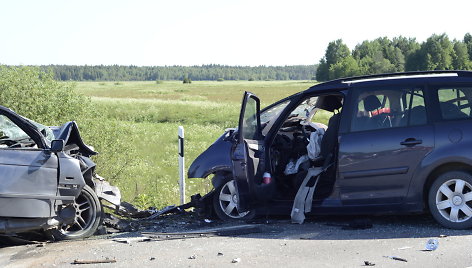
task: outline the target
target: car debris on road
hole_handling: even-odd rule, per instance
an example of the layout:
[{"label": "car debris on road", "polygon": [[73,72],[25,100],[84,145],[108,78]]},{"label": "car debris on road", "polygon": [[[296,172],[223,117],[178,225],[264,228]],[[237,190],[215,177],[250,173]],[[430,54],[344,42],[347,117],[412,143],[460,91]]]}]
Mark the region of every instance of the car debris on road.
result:
[{"label": "car debris on road", "polygon": [[400,257],[392,256],[384,256],[382,257],[388,258],[390,259],[399,261],[408,262],[406,259]]},{"label": "car debris on road", "polygon": [[75,264],[73,265],[80,264],[94,264],[111,263],[116,263],[116,259],[112,259],[106,258],[107,259],[97,260],[75,260],[70,264]]}]

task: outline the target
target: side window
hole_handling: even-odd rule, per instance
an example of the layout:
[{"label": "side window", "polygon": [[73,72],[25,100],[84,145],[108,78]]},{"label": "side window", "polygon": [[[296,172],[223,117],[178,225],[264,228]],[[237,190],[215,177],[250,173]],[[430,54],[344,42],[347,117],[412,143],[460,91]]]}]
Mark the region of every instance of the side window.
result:
[{"label": "side window", "polygon": [[7,117],[4,115],[0,115],[0,149],[9,148],[29,148],[37,146],[34,141],[18,126]]},{"label": "side window", "polygon": [[423,91],[420,89],[360,89],[354,95],[354,111],[352,111],[351,132],[370,130],[426,124],[427,119]]},{"label": "side window", "polygon": [[470,102],[472,95],[472,88],[440,88],[437,92],[439,101],[442,119],[448,120],[457,119],[469,118],[471,114]]},{"label": "side window", "polygon": [[250,97],[247,100],[246,106],[244,112],[243,119],[242,124],[243,122],[242,129],[242,135],[243,139],[257,139],[259,138],[260,128],[257,116],[258,115],[257,111],[257,102],[254,98]]},{"label": "side window", "polygon": [[407,91],[404,96],[402,100],[402,106],[407,108],[403,111],[403,116],[400,122],[399,126],[403,126],[422,125],[427,123],[427,118],[425,106],[424,96],[422,90],[414,89],[416,90]]}]

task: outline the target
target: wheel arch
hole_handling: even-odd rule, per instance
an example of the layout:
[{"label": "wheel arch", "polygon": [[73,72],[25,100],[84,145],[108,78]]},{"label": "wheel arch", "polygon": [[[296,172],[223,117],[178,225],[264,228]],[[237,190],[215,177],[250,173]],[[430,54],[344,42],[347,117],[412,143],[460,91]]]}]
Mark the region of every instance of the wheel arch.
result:
[{"label": "wheel arch", "polygon": [[209,175],[213,174],[212,183],[213,187],[216,189],[222,185],[230,178],[233,176],[232,172],[233,171],[227,168],[223,168],[215,171]]},{"label": "wheel arch", "polygon": [[436,178],[442,174],[443,174],[450,171],[464,171],[468,173],[472,174],[472,165],[467,164],[462,162],[451,162],[449,163],[444,163],[434,168],[428,175],[425,181],[423,188],[423,192],[422,196],[423,202],[427,210],[428,209],[429,211],[428,200],[428,193],[430,189]]}]

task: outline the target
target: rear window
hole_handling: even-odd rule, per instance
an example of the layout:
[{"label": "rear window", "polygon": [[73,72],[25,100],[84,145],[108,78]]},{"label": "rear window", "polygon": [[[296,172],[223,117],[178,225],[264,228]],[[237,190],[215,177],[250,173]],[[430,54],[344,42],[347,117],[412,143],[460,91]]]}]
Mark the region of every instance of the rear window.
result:
[{"label": "rear window", "polygon": [[472,95],[472,88],[466,87],[446,87],[438,89],[437,93],[440,106],[441,114],[442,119],[447,120],[470,118],[471,114],[471,107],[470,107]]}]

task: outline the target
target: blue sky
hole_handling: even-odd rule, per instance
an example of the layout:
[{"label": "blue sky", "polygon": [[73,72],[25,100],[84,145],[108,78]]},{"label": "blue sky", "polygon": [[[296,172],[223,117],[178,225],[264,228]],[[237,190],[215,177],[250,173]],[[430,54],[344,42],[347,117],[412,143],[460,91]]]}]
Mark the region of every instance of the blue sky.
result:
[{"label": "blue sky", "polygon": [[385,36],[391,38],[397,36],[415,37],[421,42],[434,33],[446,33],[452,39],[462,39],[465,33],[472,32],[470,16],[472,1],[461,0],[447,1],[407,1],[403,0],[389,1],[359,0],[355,1],[333,0],[328,1],[298,0],[283,1],[273,0],[137,0],[133,1],[115,0],[83,0],[79,1],[63,0],[0,0],[0,64],[24,65],[63,64],[85,65],[112,64],[147,66],[216,64],[235,65],[281,65],[314,64],[322,57],[329,42],[341,38],[352,49],[359,42]]}]

